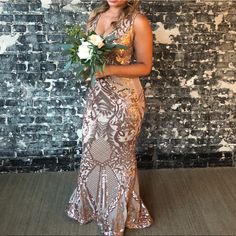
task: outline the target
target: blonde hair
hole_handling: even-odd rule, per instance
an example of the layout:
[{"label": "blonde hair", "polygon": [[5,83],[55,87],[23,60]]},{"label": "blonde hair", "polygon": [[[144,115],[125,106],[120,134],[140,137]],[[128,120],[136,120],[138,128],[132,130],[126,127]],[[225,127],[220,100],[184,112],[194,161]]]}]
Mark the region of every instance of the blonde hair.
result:
[{"label": "blonde hair", "polygon": [[[134,12],[139,10],[140,0],[127,0],[126,6],[124,8],[122,13],[117,21],[112,22],[112,26],[115,27],[116,27],[118,21],[126,18],[134,13]],[[94,9],[93,10],[88,21],[87,26],[90,27],[98,15],[105,12],[109,9],[109,5],[106,0],[102,0],[104,1],[101,3]]]}]

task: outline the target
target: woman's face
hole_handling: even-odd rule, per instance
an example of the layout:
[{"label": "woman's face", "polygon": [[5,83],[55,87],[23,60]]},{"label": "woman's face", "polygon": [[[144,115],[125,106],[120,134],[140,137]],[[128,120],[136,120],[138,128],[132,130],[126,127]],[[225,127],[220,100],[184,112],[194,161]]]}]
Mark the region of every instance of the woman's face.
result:
[{"label": "woman's face", "polygon": [[126,5],[127,1],[128,0],[107,0],[107,4],[108,3],[110,7],[122,7]]}]

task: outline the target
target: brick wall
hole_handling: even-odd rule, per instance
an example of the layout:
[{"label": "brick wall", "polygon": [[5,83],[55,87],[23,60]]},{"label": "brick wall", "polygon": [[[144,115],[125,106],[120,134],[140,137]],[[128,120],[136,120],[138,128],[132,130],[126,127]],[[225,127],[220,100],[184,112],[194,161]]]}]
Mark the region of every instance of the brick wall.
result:
[{"label": "brick wall", "polygon": [[[152,23],[154,38],[154,61],[152,73],[147,78],[141,78],[146,97],[146,111],[141,134],[138,141],[137,149],[138,167],[155,168],[227,166],[235,166],[236,122],[236,85],[235,81],[236,69],[236,1],[196,0],[158,0],[148,1],[144,0],[142,4],[142,9]],[[75,170],[79,165],[81,150],[81,129],[83,108],[85,103],[86,89],[75,79],[71,73],[63,73],[64,59],[61,55],[61,46],[67,40],[64,32],[65,26],[80,22],[83,26],[90,10],[94,7],[94,1],[82,0],[0,0],[0,162],[0,172],[16,171],[18,172]]]}]

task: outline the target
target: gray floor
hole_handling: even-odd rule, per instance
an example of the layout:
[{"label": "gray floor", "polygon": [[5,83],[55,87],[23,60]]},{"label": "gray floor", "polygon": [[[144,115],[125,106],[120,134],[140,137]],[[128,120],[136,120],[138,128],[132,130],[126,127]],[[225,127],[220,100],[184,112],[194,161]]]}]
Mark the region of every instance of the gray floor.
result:
[{"label": "gray floor", "polygon": [[[126,230],[125,235],[232,235],[236,235],[236,168],[226,167],[224,168],[180,169],[139,170],[140,185],[141,193],[143,200],[150,211],[155,221],[152,227],[142,230]],[[47,173],[0,174],[0,235],[100,235],[99,229],[95,223],[91,223],[86,225],[81,226],[74,220],[67,217],[64,212],[64,208],[76,184],[77,178],[77,172],[45,172]]]}]

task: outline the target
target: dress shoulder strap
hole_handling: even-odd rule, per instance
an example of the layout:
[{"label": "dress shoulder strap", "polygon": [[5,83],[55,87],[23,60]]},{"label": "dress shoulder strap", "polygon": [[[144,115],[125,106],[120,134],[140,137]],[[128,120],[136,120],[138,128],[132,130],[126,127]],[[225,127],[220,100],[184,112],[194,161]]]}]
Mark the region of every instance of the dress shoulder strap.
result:
[{"label": "dress shoulder strap", "polygon": [[138,11],[135,11],[131,16],[131,24],[133,25],[135,19],[137,15],[142,14]]}]

